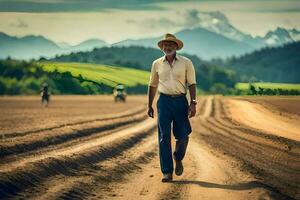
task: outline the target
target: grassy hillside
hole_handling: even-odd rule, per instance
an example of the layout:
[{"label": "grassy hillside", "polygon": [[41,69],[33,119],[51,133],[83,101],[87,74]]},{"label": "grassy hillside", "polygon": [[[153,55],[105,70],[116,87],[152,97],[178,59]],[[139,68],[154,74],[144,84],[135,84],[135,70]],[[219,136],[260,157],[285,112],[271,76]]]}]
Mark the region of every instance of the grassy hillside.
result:
[{"label": "grassy hillside", "polygon": [[4,60],[0,60],[0,94],[16,95],[21,94],[39,94],[41,88],[44,83],[48,83],[51,94],[112,94],[113,88],[119,83],[126,85],[126,91],[130,94],[143,94],[147,93],[148,81],[150,73],[146,71],[134,69],[96,64],[70,63],[48,62],[23,61],[8,59]]},{"label": "grassy hillside", "polygon": [[139,85],[147,85],[148,83],[150,72],[141,70],[106,65],[97,64],[79,63],[72,63],[50,62],[41,62],[40,64],[42,65],[44,70],[47,71],[52,72],[56,70],[59,72],[69,72],[75,77],[79,77],[80,73],[84,79],[93,81],[94,82],[112,87],[119,83],[126,85],[128,87],[133,87]]}]

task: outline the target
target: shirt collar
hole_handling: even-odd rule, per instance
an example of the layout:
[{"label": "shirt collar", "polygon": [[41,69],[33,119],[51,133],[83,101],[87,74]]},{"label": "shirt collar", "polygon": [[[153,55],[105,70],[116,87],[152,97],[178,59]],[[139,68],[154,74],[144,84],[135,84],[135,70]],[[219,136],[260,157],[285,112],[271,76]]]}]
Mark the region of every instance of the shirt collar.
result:
[{"label": "shirt collar", "polygon": [[[175,56],[175,61],[178,61],[179,59],[179,57],[177,53]],[[166,56],[163,56],[163,62],[166,62],[167,61]]]}]

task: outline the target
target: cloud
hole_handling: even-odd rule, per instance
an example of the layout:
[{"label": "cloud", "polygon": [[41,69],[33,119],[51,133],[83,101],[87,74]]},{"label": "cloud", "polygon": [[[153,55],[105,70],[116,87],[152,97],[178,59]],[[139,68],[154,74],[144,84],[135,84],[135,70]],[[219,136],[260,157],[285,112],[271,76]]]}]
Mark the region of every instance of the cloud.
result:
[{"label": "cloud", "polygon": [[188,10],[183,14],[184,20],[182,25],[186,26],[187,27],[192,27],[199,23],[201,21],[199,17],[199,11],[195,9],[190,9],[192,10]]},{"label": "cloud", "polygon": [[[86,4],[83,6],[83,0],[8,0],[0,0],[0,10],[5,9],[1,6],[6,2],[10,5],[18,3],[17,8],[29,3],[34,4],[38,3],[37,7],[30,7],[31,10],[38,10],[40,13],[16,12],[0,12],[0,30],[12,35],[21,36],[28,34],[36,34],[45,36],[59,42],[64,41],[75,44],[87,39],[97,37],[105,40],[111,43],[130,38],[138,38],[153,37],[161,35],[166,32],[174,33],[183,29],[209,24],[216,22],[216,26],[223,21],[229,20],[233,26],[246,33],[250,33],[254,35],[263,35],[269,30],[281,26],[289,28],[300,28],[299,24],[300,12],[257,12],[258,7],[268,9],[271,3],[273,9],[286,9],[289,7],[297,8],[298,3],[295,1],[293,5],[282,3],[279,0],[257,1],[254,5],[252,0],[236,1],[225,0],[221,1],[207,0],[203,0],[196,2],[184,2],[160,3],[163,1],[157,0],[158,3],[151,4],[146,0],[136,0],[137,6],[134,5],[134,0],[129,0],[130,4],[124,5],[127,0],[100,0],[97,2],[94,0],[85,0]],[[113,6],[111,2],[121,1],[119,9],[105,9]],[[159,7],[162,9],[152,10],[147,10],[143,8],[149,6]],[[99,12],[93,12],[89,9],[94,5],[98,5],[94,9],[104,9]],[[53,12],[42,13],[41,7],[45,6],[45,10],[49,10],[53,9]],[[68,10],[68,12],[57,12],[64,9]],[[291,2],[291,0],[286,0],[282,2]],[[129,11],[127,7],[133,8]],[[217,10],[221,12],[211,12]],[[99,6],[101,2],[103,6]],[[46,8],[49,4],[50,8]]]},{"label": "cloud", "polygon": [[123,0],[47,0],[43,1],[33,0],[0,0],[0,12],[83,12],[102,11],[108,9],[138,10],[160,10],[164,9],[157,5],[157,3],[165,2],[180,1],[185,1],[183,0]]},{"label": "cloud", "polygon": [[151,29],[156,28],[162,28],[160,27],[168,28],[176,26],[178,26],[178,23],[177,22],[167,18],[163,17],[162,18],[156,19],[147,19],[141,22],[140,21],[140,25],[146,25],[147,27]]},{"label": "cloud", "polygon": [[[237,9],[241,11],[245,11],[270,12],[300,12],[300,5],[298,0],[259,0],[261,1],[253,0],[0,0],[0,12],[83,12],[102,11],[108,9],[137,10],[160,10],[167,9],[160,5],[164,3],[169,3],[168,7],[172,4],[183,3],[191,4],[191,5],[195,3],[210,4],[215,7],[218,7],[224,9]],[[225,8],[222,8],[222,5],[225,5]],[[233,5],[241,5],[239,6],[231,6]],[[181,10],[181,7],[177,8]]]},{"label": "cloud", "polygon": [[193,10],[189,10],[181,12],[176,12],[177,17],[168,17],[152,18],[148,18],[141,21],[133,20],[127,20],[127,23],[134,23],[142,27],[149,29],[156,29],[165,28],[163,29],[178,27],[184,27],[184,28],[188,27],[192,27],[198,24],[199,24],[200,20],[199,15],[198,17],[199,11],[192,9]]},{"label": "cloud", "polygon": [[189,10],[181,11],[177,11],[176,14],[177,17],[162,17],[154,19],[155,18],[148,18],[141,21],[133,20],[128,20],[126,21],[127,23],[136,24],[141,27],[143,27],[147,29],[158,29],[165,28],[163,29],[174,28],[179,28],[183,29],[188,28],[194,28],[201,25],[204,26],[208,23],[217,23],[221,22],[226,23],[230,23],[227,17],[222,13],[218,11],[210,12],[202,12],[198,10],[194,9],[187,9]]},{"label": "cloud", "polygon": [[20,28],[28,28],[28,23],[27,23],[24,21],[20,19],[18,19],[16,23],[11,23],[10,26]]},{"label": "cloud", "polygon": [[209,15],[210,15],[210,16],[215,18],[221,21],[228,23],[230,23],[227,17],[222,13],[218,11],[213,11],[215,12],[202,12]]}]

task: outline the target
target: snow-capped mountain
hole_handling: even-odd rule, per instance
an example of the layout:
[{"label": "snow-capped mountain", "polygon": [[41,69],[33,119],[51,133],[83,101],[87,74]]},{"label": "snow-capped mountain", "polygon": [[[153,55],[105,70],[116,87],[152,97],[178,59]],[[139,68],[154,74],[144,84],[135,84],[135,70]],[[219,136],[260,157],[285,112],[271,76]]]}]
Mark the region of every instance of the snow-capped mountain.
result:
[{"label": "snow-capped mountain", "polygon": [[290,35],[294,41],[300,41],[300,30],[294,29],[290,29],[288,30]]},{"label": "snow-capped mountain", "polygon": [[244,41],[249,39],[253,39],[250,34],[246,34],[240,31],[230,24],[230,23],[227,17],[222,13],[217,11],[218,12],[204,12],[198,13],[199,22],[200,23],[196,26],[204,28],[210,31],[217,33],[233,40],[238,41],[244,42]]},{"label": "snow-capped mountain", "polygon": [[219,12],[197,12],[198,16],[199,22],[195,27],[201,27],[224,36],[235,41],[243,42],[255,48],[260,48],[266,46],[277,46],[297,41],[300,41],[300,31],[296,29],[287,29],[279,27],[277,29],[269,31],[264,37],[254,37],[249,34],[243,32],[234,27],[223,13]]},{"label": "snow-capped mountain", "polygon": [[[174,34],[184,41],[186,47],[181,51],[189,53],[195,54],[204,59],[209,59],[217,57],[222,58],[229,57],[233,55],[237,56],[268,46],[277,46],[300,40],[300,31],[293,29],[289,30],[282,28],[278,28],[274,31],[270,31],[263,37],[254,37],[251,35],[243,32],[234,27],[223,13],[219,12],[201,12],[193,10],[188,14],[190,14],[186,21],[194,21],[188,25],[191,28],[184,29]],[[132,39],[124,40],[111,45],[113,46],[140,46],[157,48],[156,43],[161,37],[155,37],[139,39],[136,40]]]},{"label": "snow-capped mountain", "polygon": [[263,39],[266,45],[272,46],[276,46],[297,41],[300,41],[300,31],[299,31],[295,29],[286,29],[279,27],[273,31],[269,31],[264,37]]}]

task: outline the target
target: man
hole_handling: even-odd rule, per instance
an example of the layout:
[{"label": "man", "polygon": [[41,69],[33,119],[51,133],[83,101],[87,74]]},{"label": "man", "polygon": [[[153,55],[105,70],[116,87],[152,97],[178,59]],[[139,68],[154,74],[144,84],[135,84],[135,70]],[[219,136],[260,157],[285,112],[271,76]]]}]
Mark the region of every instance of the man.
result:
[{"label": "man", "polygon": [[47,83],[43,83],[42,88],[40,91],[41,91],[40,96],[41,94],[41,101],[42,105],[47,106],[48,106],[50,99],[50,93],[48,89],[48,85]]},{"label": "man", "polygon": [[[154,118],[154,111],[152,105],[157,89],[160,95],[157,102],[158,118],[158,128],[159,150],[160,164],[163,175],[162,182],[172,181],[173,177],[173,161],[171,145],[171,126],[176,140],[176,145],[174,153],[175,167],[175,174],[179,176],[183,173],[183,166],[182,161],[185,155],[189,137],[188,137],[192,130],[188,119],[196,115],[196,82],[194,66],[188,58],[176,54],[176,51],[183,47],[183,42],[178,39],[172,34],[165,34],[164,39],[158,42],[159,47],[164,53],[166,55],[154,61],[152,65],[151,74],[148,91],[148,116]],[[187,86],[189,89],[191,100],[189,106],[186,96]]]}]

